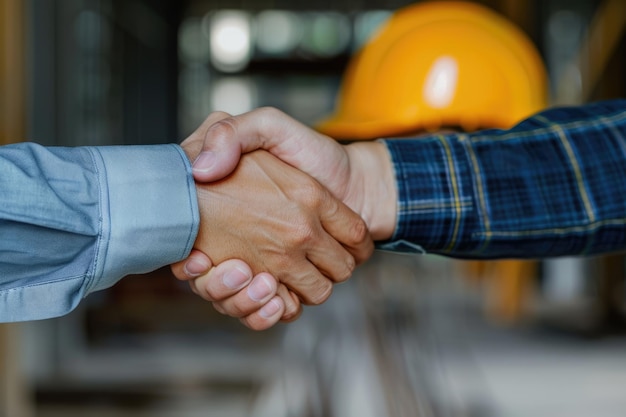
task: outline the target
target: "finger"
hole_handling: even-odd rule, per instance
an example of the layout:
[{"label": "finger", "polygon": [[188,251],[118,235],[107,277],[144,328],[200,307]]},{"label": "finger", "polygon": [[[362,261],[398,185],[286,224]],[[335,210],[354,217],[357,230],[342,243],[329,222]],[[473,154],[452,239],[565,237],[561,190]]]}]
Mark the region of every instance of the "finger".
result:
[{"label": "finger", "polygon": [[[290,275],[279,278],[279,282],[286,286],[282,293],[279,287],[278,295],[285,301],[288,313],[301,310],[300,304],[311,305],[317,305],[321,304],[328,299],[333,290],[333,282],[320,272],[310,261],[308,271],[302,272],[302,268],[292,270]],[[290,308],[290,299],[297,308]]]},{"label": "finger", "polygon": [[[308,241],[311,243],[307,249],[306,255],[308,260],[326,276],[335,282],[343,282],[350,277],[357,263],[363,262],[371,256],[374,246],[364,221],[348,207],[332,196],[325,189],[316,197],[307,197],[314,205],[314,209],[319,218],[322,228],[318,230],[309,231]],[[296,287],[298,294],[302,294]]]},{"label": "finger", "polygon": [[177,279],[184,281],[190,280],[198,277],[208,272],[212,266],[212,263],[209,257],[199,250],[193,249],[187,259],[176,263],[170,266],[173,274]]},{"label": "finger", "polygon": [[208,273],[190,281],[192,290],[207,301],[221,301],[236,294],[250,283],[252,279],[252,272],[249,267],[245,262],[239,260],[231,259],[223,262],[211,269]]},{"label": "finger", "polygon": [[[332,291],[333,282],[306,258],[298,259],[291,257],[286,257],[283,262],[278,262],[273,270],[273,274],[282,285],[286,287],[285,289],[280,288],[278,293],[285,301],[288,314],[294,314],[300,310],[300,303],[307,305],[317,305],[323,303],[328,297]],[[291,291],[294,295],[289,295]]]},{"label": "finger", "polygon": [[329,196],[320,200],[322,206],[320,212],[320,220],[327,233],[343,245],[354,258],[357,265],[362,263],[371,257],[374,250],[374,244],[370,235],[365,221],[344,204],[338,200]]},{"label": "finger", "polygon": [[280,296],[274,296],[271,300],[266,303],[262,308],[240,319],[241,322],[247,327],[253,330],[265,330],[273,326],[281,320],[281,317],[285,311],[285,304],[283,300]]},{"label": "finger", "polygon": [[[336,283],[345,281],[351,276],[356,264],[355,258],[351,255],[349,251],[328,234],[324,232],[315,239],[315,245],[307,249],[306,256],[309,262],[315,266],[323,276]],[[293,288],[298,290],[299,295],[301,288]]]},{"label": "finger", "polygon": [[[345,247],[327,233],[319,222],[319,218],[315,218],[315,222],[299,227],[295,227],[290,230],[291,239],[288,245],[289,249],[283,258],[276,265],[273,270],[274,274],[280,281],[285,283],[304,300],[306,304],[319,304],[321,298],[329,289],[332,284],[329,279],[334,282],[341,282],[349,278],[355,267],[355,260]],[[315,208],[315,216],[322,216],[319,210]],[[294,252],[291,248],[297,248],[299,252]],[[308,291],[315,290],[315,296]]]},{"label": "finger", "polygon": [[249,285],[239,291],[235,294],[220,301],[214,303],[218,310],[224,314],[234,317],[241,318],[259,310],[264,306],[276,295],[278,286],[277,280],[271,275],[267,273],[260,273],[253,278]]},{"label": "finger", "polygon": [[292,322],[298,319],[302,312],[302,305],[300,300],[298,296],[287,288],[284,284],[280,283],[277,291],[277,295],[282,299],[285,306],[284,311],[280,319],[281,322]]}]

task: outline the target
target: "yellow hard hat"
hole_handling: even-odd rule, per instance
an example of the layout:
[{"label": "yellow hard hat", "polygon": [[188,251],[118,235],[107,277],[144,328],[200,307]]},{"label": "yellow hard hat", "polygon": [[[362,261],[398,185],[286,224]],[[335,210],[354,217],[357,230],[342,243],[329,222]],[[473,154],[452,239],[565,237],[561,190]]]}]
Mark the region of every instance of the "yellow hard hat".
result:
[{"label": "yellow hard hat", "polygon": [[354,57],[348,65],[339,94],[336,113],[316,126],[319,131],[337,139],[367,139],[440,129],[450,126],[471,130],[480,128],[509,127],[547,105],[547,86],[546,73],[540,56],[532,43],[523,32],[512,23],[486,7],[464,2],[423,2],[398,10],[379,31]]}]

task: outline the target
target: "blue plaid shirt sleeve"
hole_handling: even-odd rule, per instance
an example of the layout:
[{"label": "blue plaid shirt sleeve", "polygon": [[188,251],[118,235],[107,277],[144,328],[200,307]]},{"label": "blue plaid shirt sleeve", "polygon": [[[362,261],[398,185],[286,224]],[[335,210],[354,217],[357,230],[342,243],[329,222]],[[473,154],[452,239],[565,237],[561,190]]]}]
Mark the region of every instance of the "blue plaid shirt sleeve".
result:
[{"label": "blue plaid shirt sleeve", "polygon": [[462,258],[532,258],[603,253],[626,249],[626,100],[613,100],[581,106],[549,109],[526,120],[509,130],[489,130],[468,134],[460,133],[433,135],[410,139],[385,140],[393,161],[399,194],[397,223],[394,236],[381,247],[389,249],[421,248],[427,252]]}]

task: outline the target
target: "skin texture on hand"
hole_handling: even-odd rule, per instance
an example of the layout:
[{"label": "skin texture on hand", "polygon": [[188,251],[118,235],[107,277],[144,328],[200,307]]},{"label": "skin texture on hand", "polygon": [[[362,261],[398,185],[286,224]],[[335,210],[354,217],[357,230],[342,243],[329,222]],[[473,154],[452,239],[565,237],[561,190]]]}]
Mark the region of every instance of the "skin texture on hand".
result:
[{"label": "skin texture on hand", "polygon": [[[235,259],[225,261],[214,267],[207,255],[197,250],[192,250],[190,256],[185,260],[172,265],[172,272],[179,279],[188,282],[193,292],[213,304],[214,308],[220,313],[238,318],[246,326],[254,330],[264,330],[271,327],[279,322],[290,322],[296,320],[302,312],[300,301],[294,293],[288,290],[284,284],[278,282],[271,274],[263,273],[253,276],[249,266],[245,262]],[[197,261],[202,264],[200,268],[192,272],[186,270],[187,263]],[[264,290],[268,292],[260,300],[258,295]]]},{"label": "skin texture on hand", "polygon": [[[328,188],[330,192],[362,216],[376,241],[389,238],[395,228],[397,192],[391,159],[384,144],[376,142],[364,142],[343,146],[303,125],[276,109],[262,108],[246,114],[232,117],[224,113],[214,113],[208,117],[214,124],[205,123],[204,139],[202,151],[194,164],[194,177],[200,181],[212,181],[222,177],[236,166],[241,154],[261,148],[269,151],[281,159],[311,175]],[[191,274],[184,269],[185,262],[172,266],[174,273],[179,279],[190,280],[193,289],[202,297],[213,302],[217,310],[241,319],[244,324],[252,329],[261,330],[272,326],[282,317],[282,322],[295,318],[299,312],[294,313],[293,294],[286,291],[283,284],[278,284],[278,295],[266,303],[253,300],[247,292],[256,282],[256,276],[250,285],[251,274],[246,282],[236,289],[228,288],[221,284],[226,273],[235,269],[233,261],[228,261],[213,268],[208,267]],[[211,264],[206,255],[195,251],[189,259],[195,259],[206,264]],[[274,306],[286,303],[287,313],[282,313]],[[239,262],[238,269],[244,269],[248,266]]]},{"label": "skin texture on hand", "polygon": [[224,113],[218,113],[220,119],[207,129],[203,148],[193,166],[195,179],[200,182],[214,181],[233,171],[242,154],[259,149],[265,149],[283,161],[313,177],[339,199],[363,217],[375,241],[390,238],[395,227],[397,192],[391,159],[384,144],[377,142],[361,142],[343,146],[330,138],[313,130],[274,108],[259,108],[248,113],[229,117]]},{"label": "skin texture on hand", "polygon": [[[215,266],[209,257],[201,251],[193,249],[187,259],[171,265],[172,272],[176,278],[188,282],[192,291],[209,302],[221,313],[240,318],[243,324],[252,329],[259,330],[267,329],[279,321],[289,322],[297,319],[302,311],[299,298],[269,274],[253,276],[249,266],[243,260],[231,259]],[[215,122],[230,116],[226,113],[214,112],[209,115],[202,124],[180,144],[191,162],[196,160],[207,139],[208,130]],[[262,298],[258,297],[263,291],[267,292]]]},{"label": "skin texture on hand", "polygon": [[[243,156],[236,170],[224,180],[197,186],[200,211],[200,228],[195,247],[210,255],[211,260],[216,264],[232,258],[238,258],[246,261],[254,273],[269,272],[293,291],[307,304],[318,304],[326,300],[332,290],[332,282],[340,282],[349,278],[357,262],[367,258],[372,250],[372,245],[367,244],[369,236],[363,220],[312,179],[263,150]],[[342,245],[352,248],[357,260]]]}]

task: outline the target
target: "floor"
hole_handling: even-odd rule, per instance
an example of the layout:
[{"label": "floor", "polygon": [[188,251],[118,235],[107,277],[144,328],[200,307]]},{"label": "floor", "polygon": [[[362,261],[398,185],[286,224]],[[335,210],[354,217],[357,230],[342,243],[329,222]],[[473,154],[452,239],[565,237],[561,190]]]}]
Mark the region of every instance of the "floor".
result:
[{"label": "floor", "polygon": [[498,326],[484,319],[480,294],[455,277],[445,262],[379,254],[372,264],[360,270],[349,283],[338,286],[328,304],[307,309],[300,320],[268,335],[235,341],[220,337],[183,339],[161,335],[134,345],[133,350],[122,347],[80,353],[62,366],[59,376],[38,385],[36,417],[175,417],[215,416],[226,417],[314,417],[386,417],[407,416],[436,417],[623,417],[626,413],[626,337],[618,335],[591,338],[545,326],[535,320],[513,326]]}]

